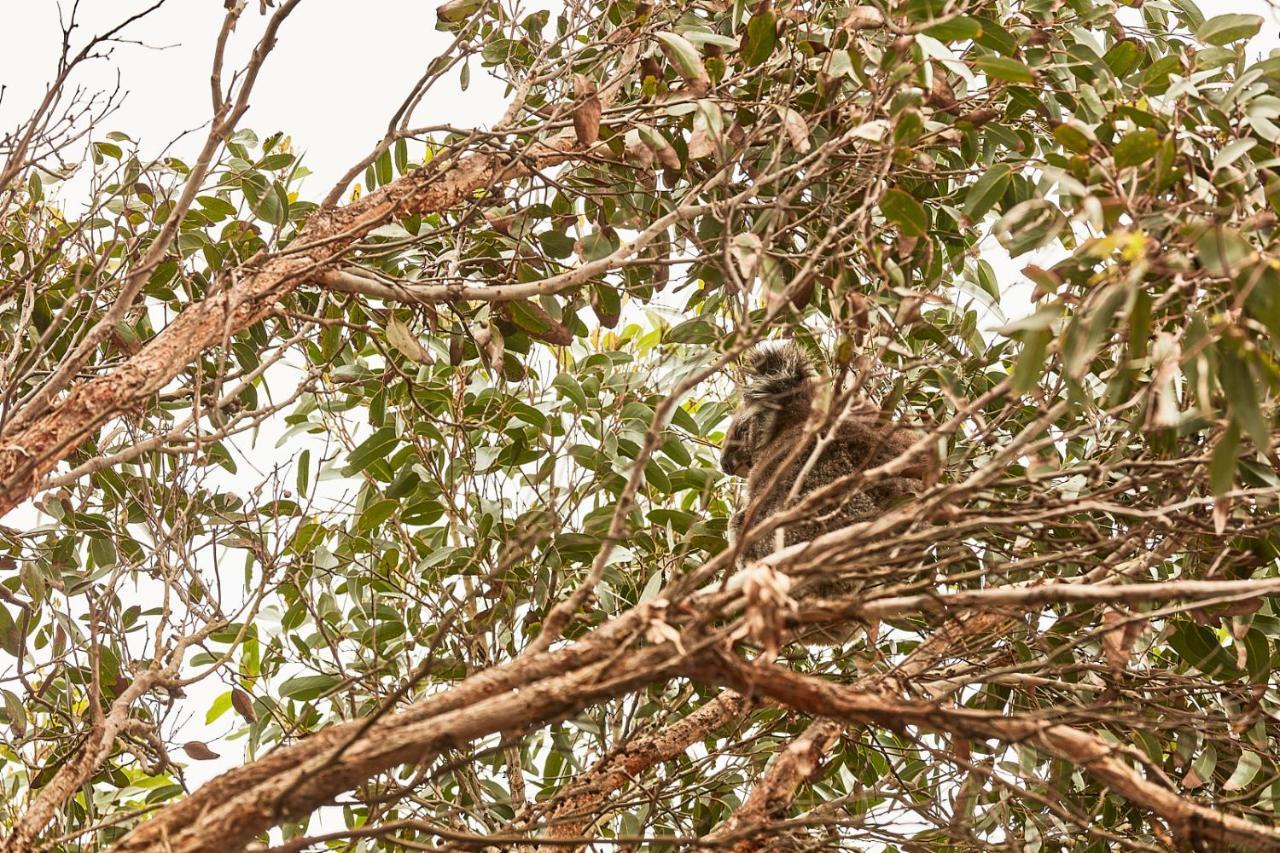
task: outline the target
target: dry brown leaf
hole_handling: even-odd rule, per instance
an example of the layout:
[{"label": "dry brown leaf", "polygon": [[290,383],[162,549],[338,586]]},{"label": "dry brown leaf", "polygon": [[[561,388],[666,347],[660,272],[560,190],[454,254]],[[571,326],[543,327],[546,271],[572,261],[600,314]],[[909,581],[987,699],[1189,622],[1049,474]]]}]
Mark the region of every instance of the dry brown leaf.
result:
[{"label": "dry brown leaf", "polygon": [[783,127],[792,146],[797,152],[804,154],[811,150],[812,146],[810,139],[810,129],[804,117],[797,111],[788,107],[778,107],[778,113],[783,123]]},{"label": "dry brown leaf", "polygon": [[944,71],[935,66],[932,70],[932,76],[930,88],[926,101],[931,106],[941,109],[949,109],[957,104],[957,99]]},{"label": "dry brown leaf", "polygon": [[184,744],[182,748],[186,755],[194,760],[213,760],[219,758],[219,754],[212,751],[204,742],[198,741],[190,741]]},{"label": "dry brown leaf", "polygon": [[245,719],[251,723],[256,722],[258,718],[255,710],[252,696],[246,691],[236,687],[232,692],[232,707]]},{"label": "dry brown leaf", "polygon": [[754,279],[758,269],[760,257],[763,250],[763,244],[758,235],[750,232],[745,232],[734,237],[729,246],[730,255],[742,280],[749,285]]},{"label": "dry brown leaf", "polygon": [[784,634],[787,617],[796,610],[797,604],[789,595],[791,581],[790,577],[763,563],[754,563],[742,571],[742,591],[745,601],[743,626],[736,632],[735,637],[747,636],[762,646],[764,660],[770,660],[776,656]]},{"label": "dry brown leaf", "polygon": [[646,624],[645,634],[648,641],[658,646],[669,641],[675,647],[680,654],[685,654],[679,631],[666,621],[666,615],[670,602],[664,598],[657,598],[648,603],[649,618]]},{"label": "dry brown leaf", "polygon": [[433,360],[428,352],[409,328],[393,316],[386,325],[386,339],[395,349],[415,363],[426,365],[431,364]]},{"label": "dry brown leaf", "polygon": [[1204,783],[1195,772],[1194,768],[1190,768],[1184,776],[1182,780],[1182,786],[1189,790],[1194,790],[1202,786]]},{"label": "dry brown leaf", "polygon": [[1109,607],[1104,611],[1102,622],[1105,627],[1115,626],[1105,632],[1102,637],[1105,657],[1114,671],[1124,670],[1132,656],[1134,646],[1146,626],[1146,619],[1135,619],[1132,615],[1113,607]]},{"label": "dry brown leaf", "polygon": [[885,19],[883,13],[875,7],[867,5],[854,5],[850,10],[842,24],[842,28],[848,30],[858,30],[877,29],[885,26]]},{"label": "dry brown leaf", "polygon": [[1225,530],[1232,508],[1233,500],[1230,496],[1217,497],[1214,502],[1212,515],[1215,533],[1221,536]]},{"label": "dry brown leaf", "polygon": [[589,147],[598,140],[602,110],[602,105],[596,93],[596,84],[584,75],[578,74],[575,78],[575,86],[578,102],[573,112],[573,119],[577,141],[580,147]]}]

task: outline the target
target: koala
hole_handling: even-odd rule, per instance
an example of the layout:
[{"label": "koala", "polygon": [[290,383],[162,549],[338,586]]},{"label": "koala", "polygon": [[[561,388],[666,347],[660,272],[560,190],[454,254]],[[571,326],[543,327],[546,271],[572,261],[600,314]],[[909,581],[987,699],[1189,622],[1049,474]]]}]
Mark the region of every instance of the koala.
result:
[{"label": "koala", "polygon": [[[746,478],[747,510],[736,512],[730,522],[730,541],[739,542],[750,511],[750,526],[783,509],[796,481],[819,442],[818,434],[806,428],[820,380],[813,364],[795,343],[761,345],[745,355],[741,406],[734,415],[722,446],[721,469],[731,475]],[[797,501],[836,479],[891,461],[919,437],[907,426],[888,421],[877,411],[862,411],[833,426],[834,431],[805,476],[795,496]],[[865,490],[854,489],[836,506],[823,508],[815,518],[786,526],[783,537],[785,546],[807,541],[825,533],[866,519],[904,495],[919,495],[934,466],[931,461],[912,466],[900,476],[877,481]],[[748,544],[739,555],[740,565],[759,559],[775,550],[776,534],[770,534]]]}]

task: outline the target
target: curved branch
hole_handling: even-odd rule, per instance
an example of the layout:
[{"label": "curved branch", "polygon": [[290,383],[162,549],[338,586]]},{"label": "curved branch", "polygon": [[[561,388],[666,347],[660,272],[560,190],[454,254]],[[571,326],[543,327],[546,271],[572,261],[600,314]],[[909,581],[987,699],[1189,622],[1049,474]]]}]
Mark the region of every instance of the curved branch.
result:
[{"label": "curved branch", "polygon": [[187,798],[161,810],[119,842],[117,850],[146,850],[162,844],[165,850],[189,853],[234,849],[282,821],[302,816],[378,773],[401,764],[427,762],[442,751],[493,733],[522,731],[532,725],[562,718],[601,700],[623,694],[670,675],[676,658],[670,644],[619,655],[620,642],[633,632],[647,608],[639,608],[563,650],[530,656],[478,673],[451,690],[432,696],[370,726],[360,718],[324,729],[306,739],[218,776]]},{"label": "curved branch", "polygon": [[1135,805],[1144,808],[1163,819],[1178,839],[1190,845],[1208,844],[1217,849],[1280,849],[1280,829],[1200,805],[1143,776],[1126,758],[1128,751],[1096,735],[1067,725],[917,701],[904,701],[883,693],[874,693],[826,681],[763,662],[750,663],[723,653],[712,664],[702,664],[689,674],[753,695],[764,695],[797,710],[854,723],[871,723],[899,730],[908,725],[974,739],[990,738],[1009,743],[1028,742],[1077,766]]},{"label": "curved branch", "polygon": [[738,693],[727,691],[676,722],[658,731],[646,734],[620,747],[570,783],[549,802],[540,804],[537,811],[546,817],[535,815],[521,823],[525,826],[541,823],[549,825],[546,836],[561,843],[538,846],[539,851],[561,850],[568,839],[586,836],[610,809],[612,795],[643,772],[683,754],[690,745],[706,737],[749,707],[748,701]]}]

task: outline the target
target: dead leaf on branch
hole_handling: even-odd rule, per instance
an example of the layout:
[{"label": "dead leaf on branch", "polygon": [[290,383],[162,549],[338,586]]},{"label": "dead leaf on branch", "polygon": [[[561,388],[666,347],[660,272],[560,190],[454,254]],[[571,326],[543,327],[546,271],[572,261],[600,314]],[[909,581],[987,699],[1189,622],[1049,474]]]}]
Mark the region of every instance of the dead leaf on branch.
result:
[{"label": "dead leaf on branch", "polygon": [[680,654],[685,654],[679,631],[666,621],[666,613],[670,603],[666,598],[657,598],[648,603],[649,615],[646,625],[645,632],[646,641],[659,645],[668,642],[672,643]]},{"label": "dead leaf on branch", "polygon": [[258,718],[255,710],[252,696],[246,691],[236,687],[232,692],[232,707],[245,719],[251,723],[256,722]]},{"label": "dead leaf on branch", "polygon": [[1102,619],[1103,626],[1109,629],[1102,636],[1104,655],[1111,668],[1117,672],[1124,670],[1132,656],[1133,647],[1146,626],[1146,620],[1134,617],[1114,607],[1106,607]]},{"label": "dead leaf on branch", "polygon": [[788,595],[792,582],[790,577],[763,563],[756,562],[744,569],[742,576],[742,590],[745,601],[743,625],[732,635],[734,639],[749,638],[763,647],[762,659],[770,660],[777,656],[785,631],[788,617],[797,610],[797,603]]},{"label": "dead leaf on branch", "polygon": [[426,365],[432,363],[432,359],[429,353],[407,326],[393,316],[386,325],[386,339],[395,349],[415,363]]},{"label": "dead leaf on branch", "polygon": [[578,102],[573,112],[573,119],[577,141],[580,147],[589,147],[598,141],[602,110],[602,106],[597,94],[595,82],[584,75],[576,74],[574,78],[575,82],[575,92]]},{"label": "dead leaf on branch", "polygon": [[189,741],[183,745],[182,749],[187,756],[194,760],[211,760],[219,758],[219,754],[212,751],[204,742],[198,741]]}]

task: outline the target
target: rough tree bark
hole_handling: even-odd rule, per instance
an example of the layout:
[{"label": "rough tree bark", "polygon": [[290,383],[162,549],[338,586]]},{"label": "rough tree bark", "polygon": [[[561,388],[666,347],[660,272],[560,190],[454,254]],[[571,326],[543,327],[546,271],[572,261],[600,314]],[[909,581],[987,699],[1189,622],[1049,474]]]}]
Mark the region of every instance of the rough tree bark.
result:
[{"label": "rough tree bark", "polygon": [[497,732],[513,732],[564,717],[590,705],[672,675],[675,662],[670,644],[618,655],[623,639],[634,634],[643,607],[565,649],[524,658],[481,672],[449,691],[432,697],[369,725],[363,719],[340,724],[215,778],[187,798],[164,809],[120,841],[117,850],[144,850],[159,846],[171,851],[221,851],[242,845],[283,820],[308,815],[315,807],[399,764],[427,762],[445,749],[461,747],[477,738]]},{"label": "rough tree bark", "polygon": [[[709,837],[732,843],[733,853],[748,853],[761,848],[761,837],[770,835],[769,823],[783,816],[801,786],[812,781],[821,769],[828,754],[837,744],[847,725],[839,720],[818,719],[782,749],[740,807]],[[1011,627],[1017,617],[996,613],[978,613],[944,621],[927,641],[915,649],[888,677],[889,687],[900,694],[909,689],[910,682],[927,672],[936,662],[961,651],[967,639]]]},{"label": "rough tree bark", "polygon": [[[641,774],[660,764],[684,754],[690,745],[704,738],[743,712],[750,704],[739,694],[729,691],[718,696],[687,716],[660,730],[649,733],[623,745],[573,781],[549,803],[539,805],[523,824],[543,824],[547,826],[546,837],[553,839],[577,838],[587,835],[609,810],[612,795]],[[540,853],[568,849],[562,843],[537,846]]]},{"label": "rough tree bark", "polygon": [[700,662],[693,674],[750,695],[763,695],[797,710],[850,723],[869,723],[896,729],[910,726],[975,739],[997,739],[1006,743],[1029,742],[1051,754],[1073,763],[1132,803],[1163,819],[1176,839],[1194,849],[1214,844],[1211,849],[1280,849],[1280,829],[1199,805],[1143,775],[1132,764],[1141,762],[1141,757],[1096,735],[1069,726],[1040,720],[945,706],[936,702],[899,700],[884,693],[837,684],[759,661],[753,662],[722,654],[712,663]]}]

